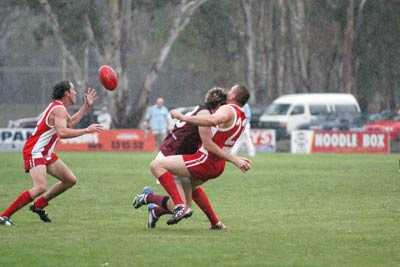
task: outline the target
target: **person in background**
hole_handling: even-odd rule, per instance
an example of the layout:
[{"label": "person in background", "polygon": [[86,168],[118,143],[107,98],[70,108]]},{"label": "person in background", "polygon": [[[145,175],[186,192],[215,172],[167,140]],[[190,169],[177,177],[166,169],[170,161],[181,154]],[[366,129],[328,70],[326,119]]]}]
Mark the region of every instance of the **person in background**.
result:
[{"label": "person in background", "polygon": [[112,122],[112,118],[109,112],[108,111],[107,107],[104,107],[98,112],[97,117],[97,122],[104,127],[105,130],[109,130],[111,127]]},{"label": "person in background", "polygon": [[157,149],[159,149],[162,142],[166,136],[168,130],[169,122],[170,118],[168,109],[164,105],[164,99],[160,97],[156,99],[156,104],[150,107],[147,112],[145,118],[145,125],[144,123],[145,128],[150,130],[155,136],[156,141]]},{"label": "person in background", "polygon": [[246,103],[243,108],[245,113],[247,122],[244,131],[241,136],[232,149],[232,154],[237,154],[237,153],[243,145],[244,143],[246,146],[248,155],[251,157],[255,157],[256,151],[254,145],[251,138],[251,127],[250,123],[251,119],[251,109],[248,103]]}]

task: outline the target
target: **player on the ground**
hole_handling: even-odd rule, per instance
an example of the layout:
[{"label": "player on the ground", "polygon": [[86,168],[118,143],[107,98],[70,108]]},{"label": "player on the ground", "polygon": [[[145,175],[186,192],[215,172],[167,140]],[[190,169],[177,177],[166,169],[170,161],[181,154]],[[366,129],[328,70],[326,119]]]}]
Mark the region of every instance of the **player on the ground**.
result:
[{"label": "player on the ground", "polygon": [[[0,213],[0,225],[14,225],[10,218],[14,213],[35,199],[34,203],[30,206],[30,210],[38,215],[43,222],[52,222],[44,210],[49,201],[65,191],[75,185],[77,178],[59,157],[53,152],[57,142],[60,138],[71,138],[83,135],[89,133],[99,132],[103,130],[102,126],[98,124],[92,124],[88,127],[84,129],[72,129],[82,118],[86,113],[90,111],[96,98],[96,90],[88,88],[84,98],[84,104],[74,115],[70,116],[66,108],[76,103],[77,93],[72,83],[68,81],[63,81],[56,84],[53,89],[52,97],[52,101],[40,116],[33,134],[26,140],[23,150],[24,170],[29,172],[33,182],[33,188],[22,192],[11,204],[11,205]],[[60,180],[47,190],[47,173]]]},{"label": "player on the ground", "polygon": [[[162,143],[160,147],[160,152],[156,158],[158,160],[166,156],[185,154],[192,154],[196,152],[200,146],[202,142],[206,137],[200,136],[199,131],[199,126],[178,121],[175,124],[173,129],[168,135]],[[210,229],[220,230],[225,228],[224,224],[219,219],[212,207],[210,202],[203,188],[199,186],[193,192],[188,178],[181,177],[175,180],[181,195],[181,196],[185,198],[185,202],[190,208],[192,200],[201,208],[208,218],[211,224]],[[187,114],[193,116],[199,114],[212,114],[220,106],[226,102],[226,94],[222,88],[215,87],[208,91],[205,98],[204,104],[196,107],[193,111]],[[171,213],[170,209],[166,207],[155,205],[149,205],[148,208],[149,213],[148,218],[148,228],[154,228],[160,216]],[[144,194],[138,194],[134,201],[135,208],[139,208],[141,205],[139,200]],[[164,195],[163,203],[166,204],[169,197]],[[144,188],[147,193],[153,193],[150,188]]]},{"label": "player on the ground", "polygon": [[180,194],[177,186],[174,180],[173,175],[181,177],[190,177],[190,183],[193,189],[210,179],[216,178],[223,173],[225,165],[225,161],[229,161],[244,172],[251,168],[251,162],[246,158],[236,156],[229,153],[229,151],[243,132],[246,121],[244,112],[242,107],[247,101],[249,97],[249,93],[246,87],[238,85],[234,85],[229,91],[227,97],[227,104],[222,106],[213,114],[201,114],[194,116],[184,115],[175,110],[171,111],[172,117],[179,120],[201,126],[204,132],[209,127],[213,128],[201,134],[210,136],[209,142],[203,143],[196,153],[187,155],[174,155],[154,160],[151,164],[151,171],[171,197],[173,201],[169,200],[164,203],[165,199],[158,197],[153,193],[143,192],[143,196],[139,199],[141,205],[152,203],[169,208],[174,207],[172,216],[167,222],[167,224],[174,224],[178,222],[182,219],[191,216],[192,212],[191,208],[187,206]]}]

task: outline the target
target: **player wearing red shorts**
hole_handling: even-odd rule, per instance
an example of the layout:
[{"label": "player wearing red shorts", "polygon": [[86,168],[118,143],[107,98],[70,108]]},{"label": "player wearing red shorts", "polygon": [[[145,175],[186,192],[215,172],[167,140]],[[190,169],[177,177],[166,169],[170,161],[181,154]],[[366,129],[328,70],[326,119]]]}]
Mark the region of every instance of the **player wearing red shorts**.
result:
[{"label": "player wearing red shorts", "polygon": [[[209,136],[196,153],[189,155],[176,155],[154,160],[151,165],[151,171],[171,197],[173,202],[174,208],[172,217],[167,222],[167,224],[174,224],[191,215],[192,211],[185,203],[182,199],[179,193],[178,188],[172,176],[190,177],[191,187],[195,188],[210,179],[216,178],[223,173],[225,165],[225,161],[229,161],[244,172],[251,168],[251,162],[246,158],[236,156],[229,153],[230,148],[231,148],[243,132],[246,121],[244,112],[241,107],[246,103],[249,97],[249,93],[246,87],[238,85],[234,85],[229,91],[227,97],[227,104],[222,106],[213,114],[199,114],[195,116],[190,116],[184,115],[175,110],[171,111],[172,117],[182,121],[200,126],[199,133],[203,136]],[[147,194],[142,200],[142,204],[154,203],[158,204],[160,199],[147,199]]]},{"label": "player wearing red shorts", "polygon": [[[33,204],[30,208],[31,211],[38,214],[41,220],[45,222],[52,222],[44,210],[49,201],[73,186],[77,180],[75,176],[62,160],[58,158],[54,151],[57,141],[61,138],[70,138],[79,136],[89,133],[99,132],[103,129],[101,125],[97,124],[91,124],[88,128],[82,129],[72,129],[92,107],[97,94],[94,89],[89,88],[85,96],[83,105],[74,115],[70,116],[67,110],[68,107],[76,102],[76,97],[77,93],[72,83],[68,81],[63,81],[56,84],[53,89],[52,97],[53,101],[51,102],[40,116],[33,134],[27,140],[23,148],[24,170],[29,172],[33,182],[33,188],[22,192],[11,204],[11,205],[0,213],[0,225],[14,225],[10,218],[13,214],[36,198]],[[47,190],[47,173],[60,180]]]},{"label": "player wearing red shorts", "polygon": [[[164,140],[160,147],[160,153],[157,155],[156,160],[172,155],[189,154],[195,153],[201,145],[203,137],[199,135],[199,127],[195,125],[177,121],[173,129]],[[181,196],[185,198],[186,205],[190,207],[192,200],[199,206],[206,215],[211,223],[210,229],[225,229],[224,225],[219,219],[212,207],[210,202],[203,188],[199,186],[194,189],[191,187],[190,182],[187,177],[177,177],[175,180]],[[157,196],[149,187],[144,188],[145,193],[141,193],[136,196],[133,205],[136,209],[142,206],[140,199],[147,195],[147,199],[150,203],[151,198],[155,198],[162,199],[161,206],[153,204],[148,206],[149,213],[148,220],[148,228],[155,228],[157,222],[160,216],[171,212],[172,208],[167,206],[169,196]],[[204,113],[209,114],[213,112],[220,106],[226,102],[226,94],[222,88],[215,87],[208,91],[205,98],[204,104],[196,107],[193,111],[188,114],[192,116]]]}]

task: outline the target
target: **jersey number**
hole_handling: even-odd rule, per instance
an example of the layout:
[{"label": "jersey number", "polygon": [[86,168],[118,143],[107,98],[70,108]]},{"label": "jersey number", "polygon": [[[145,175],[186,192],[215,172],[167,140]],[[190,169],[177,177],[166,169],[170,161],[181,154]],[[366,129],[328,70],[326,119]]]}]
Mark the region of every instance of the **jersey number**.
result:
[{"label": "jersey number", "polygon": [[243,128],[246,121],[244,120],[242,124],[242,118],[238,118],[236,125],[240,125],[239,126],[235,132],[226,140],[225,145],[226,146],[230,147],[234,145],[238,138],[239,138]]}]

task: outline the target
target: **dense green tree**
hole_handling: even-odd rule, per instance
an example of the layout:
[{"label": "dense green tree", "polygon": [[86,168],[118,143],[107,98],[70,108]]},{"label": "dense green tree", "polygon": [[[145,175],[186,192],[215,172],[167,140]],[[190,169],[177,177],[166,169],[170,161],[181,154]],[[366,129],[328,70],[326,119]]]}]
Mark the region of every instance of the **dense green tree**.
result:
[{"label": "dense green tree", "polygon": [[308,92],[351,92],[358,98],[364,111],[393,110],[399,107],[400,60],[400,2],[393,0],[374,1],[370,0],[236,0],[169,0],[92,0],[82,1],[60,0],[12,0],[0,2],[0,96],[3,102],[45,103],[52,84],[60,78],[72,78],[82,87],[88,84],[98,85],[96,74],[99,65],[110,64],[116,68],[120,76],[120,88],[111,94],[101,89],[101,104],[110,106],[116,127],[136,127],[150,101],[158,95],[164,95],[170,106],[197,104],[209,87],[218,85],[227,87],[237,82],[246,84],[254,94],[253,104],[265,105],[281,94]]}]

